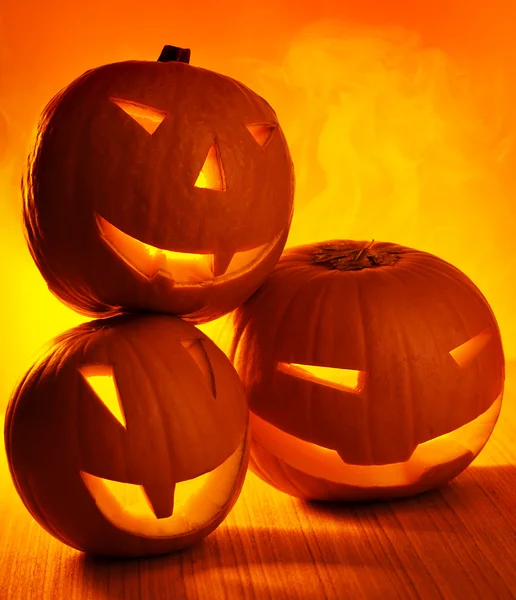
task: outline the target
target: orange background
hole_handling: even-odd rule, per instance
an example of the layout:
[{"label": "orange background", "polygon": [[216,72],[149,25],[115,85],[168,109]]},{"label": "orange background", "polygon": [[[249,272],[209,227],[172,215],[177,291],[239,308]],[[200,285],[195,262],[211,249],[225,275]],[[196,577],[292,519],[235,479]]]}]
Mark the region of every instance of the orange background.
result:
[{"label": "orange background", "polygon": [[[131,59],[156,60],[164,43],[192,48],[191,63],[234,76],[262,94],[276,109],[292,150],[297,175],[296,212],[288,245],[337,237],[393,241],[436,253],[465,271],[484,292],[499,319],[507,358],[516,359],[516,319],[513,314],[516,285],[516,255],[513,236],[516,232],[516,41],[516,5],[513,0],[385,0],[249,1],[149,2],[92,0],[88,2],[2,0],[0,11],[0,251],[3,273],[1,300],[3,325],[0,370],[0,411],[4,408],[11,390],[48,338],[84,320],[51,296],[29,256],[21,233],[19,180],[39,111],[58,90],[89,68],[105,63]],[[212,334],[219,325],[215,323],[202,328]]]}]

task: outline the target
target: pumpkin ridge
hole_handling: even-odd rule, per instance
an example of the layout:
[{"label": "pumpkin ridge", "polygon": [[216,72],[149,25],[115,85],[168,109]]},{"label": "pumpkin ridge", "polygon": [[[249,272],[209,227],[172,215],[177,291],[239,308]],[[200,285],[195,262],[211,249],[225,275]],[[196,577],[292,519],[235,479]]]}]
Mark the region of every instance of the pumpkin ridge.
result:
[{"label": "pumpkin ridge", "polygon": [[[158,361],[166,368],[170,371],[167,366],[161,355],[153,348],[154,353]],[[190,356],[189,351],[184,348],[180,342],[177,342],[181,345],[181,349],[188,354],[188,358],[195,364],[195,363],[194,359]],[[167,454],[169,461],[169,462],[173,459],[170,455],[170,448],[167,444]],[[205,469],[207,470],[203,472],[205,473],[200,473],[200,475],[209,472],[209,469]],[[163,429],[163,425],[164,419],[159,420],[161,421],[162,427]],[[229,457],[231,455],[229,454],[225,459]],[[203,382],[204,382],[204,377],[202,378]],[[198,368],[196,364],[195,366],[197,368]],[[206,388],[208,389],[207,385]]]},{"label": "pumpkin ridge", "polygon": [[[479,288],[472,281],[465,280],[462,272],[446,261],[442,261],[444,267],[453,267],[457,272],[458,277],[454,277],[448,272],[441,272],[433,260],[428,260],[428,265],[421,269],[421,264],[415,265],[411,268],[411,275],[416,274],[422,278],[427,277],[427,273],[430,272],[437,278],[445,275],[449,281],[455,285],[463,291],[473,295],[479,296],[484,300],[486,308],[489,310],[492,321],[490,326],[494,332],[499,332],[499,327],[497,323],[496,318],[489,304]],[[461,326],[467,333],[468,337],[472,337],[480,332],[473,331],[466,325],[463,314],[458,309],[454,302],[448,301],[447,303],[450,309],[454,311],[454,315]],[[487,407],[477,406],[478,416],[482,414]],[[503,392],[503,381],[501,391]]]},{"label": "pumpkin ridge", "polygon": [[[423,275],[427,272],[431,272],[440,277],[444,277],[452,283],[461,289],[480,296],[486,303],[487,300],[482,292],[472,280],[467,281],[464,277],[465,274],[455,267],[446,261],[440,259],[434,260],[429,257],[425,256],[425,258],[428,258],[424,265],[420,261],[413,264],[410,268],[411,273],[417,272]],[[489,310],[494,320],[494,313],[489,305]],[[448,269],[445,272],[442,268]],[[452,275],[452,269],[455,274]]]},{"label": "pumpkin ridge", "polygon": [[15,466],[12,462],[12,422],[21,398],[28,386],[39,385],[44,377],[55,353],[49,348],[20,380],[17,385],[7,407],[4,424],[4,438],[9,470],[15,487],[24,505],[28,511],[38,522],[43,521],[45,529],[59,540],[72,546],[76,547],[62,532],[54,522],[53,516],[43,509],[42,505],[34,491],[30,476],[23,476],[24,486],[20,485],[20,479],[17,475]]},{"label": "pumpkin ridge", "polygon": [[[315,279],[326,274],[312,273],[308,279],[303,279],[292,293],[290,299],[285,306],[280,319],[278,319],[277,335],[273,338],[274,340],[273,346],[274,356],[276,353],[278,344],[277,341],[281,336],[282,328],[284,325],[285,317],[288,313],[291,306],[294,301],[298,300],[299,296],[302,292],[303,287],[310,284]],[[294,269],[294,280],[300,278],[301,272],[296,272]],[[244,339],[244,346],[246,343]],[[273,378],[276,373],[274,372]],[[310,269],[306,269],[307,272]],[[309,410],[310,414],[311,410]]]},{"label": "pumpkin ridge", "polygon": [[[41,379],[41,375],[44,368],[44,364],[51,358],[47,355],[39,360],[18,382],[8,404],[5,415],[4,426],[4,444],[7,457],[10,474],[17,491],[24,489],[20,484],[20,479],[16,473],[16,469],[9,458],[12,456],[12,433],[14,416],[19,405],[20,400],[27,385],[32,384],[37,378]],[[27,501],[22,497],[23,503],[31,515],[38,512],[41,516],[46,517],[45,512],[41,510],[40,504],[34,500],[36,500],[32,492],[32,488],[27,478],[23,478],[27,481],[27,486],[29,490],[31,498],[36,506],[34,510]],[[57,534],[54,528],[49,523],[48,528]]]},{"label": "pumpkin ridge", "polygon": [[[408,429],[407,437],[409,438],[409,443],[411,448],[416,449],[418,445],[415,435],[415,413],[413,403],[413,396],[414,382],[410,363],[407,360],[404,364],[404,370],[403,374],[405,378],[405,394],[403,407],[406,415],[405,426],[406,430]],[[396,282],[397,285],[406,290],[408,287],[402,277],[398,277],[395,272],[384,271],[385,276]],[[398,338],[401,352],[397,356],[407,356],[407,341],[403,331]]]},{"label": "pumpkin ridge", "polygon": [[[162,445],[167,448],[166,457],[167,455],[168,468],[168,472],[172,485],[172,493],[175,487],[176,481],[174,481],[174,471],[172,467],[172,458],[170,454],[170,445],[168,442],[168,437],[164,425],[163,410],[159,401],[154,403],[157,408],[160,415],[159,422],[162,435]],[[131,332],[130,330],[126,336],[122,336],[123,341],[125,342],[130,351],[136,358],[136,362],[139,366],[144,378],[150,383],[150,388],[154,393],[154,397],[157,397],[154,383],[147,372],[136,347],[130,336]],[[147,352],[155,354],[163,365],[164,363],[151,344],[147,344]]]},{"label": "pumpkin ridge", "polygon": [[[166,363],[161,355],[153,346],[149,345],[148,347],[160,363],[166,368],[168,372],[174,375],[172,371]],[[178,341],[181,347],[180,350],[185,352],[192,365],[195,369],[199,369],[199,368],[195,361],[188,351],[182,345],[178,339]],[[200,372],[200,378],[205,386],[206,392],[211,395],[212,393],[204,376]],[[231,456],[231,454],[235,452],[240,442],[239,441],[234,448],[232,448],[228,455],[224,455],[223,461]],[[213,370],[210,359],[208,362],[211,371],[213,374]],[[209,467],[202,473],[200,475],[210,471]],[[160,422],[163,428],[164,419],[160,419]],[[201,337],[197,339],[201,341],[205,340],[205,337]],[[168,453],[169,460],[171,460],[170,452]],[[154,388],[152,381],[151,384]]]},{"label": "pumpkin ridge", "polygon": [[[467,338],[469,339],[479,333],[478,331],[472,331],[470,325],[466,321],[463,314],[458,308],[455,302],[448,301],[447,304],[449,304],[450,309],[453,310],[454,316],[457,320],[463,330],[467,332]],[[485,406],[479,405],[481,398],[477,396],[477,403],[475,413],[477,413],[474,418],[476,418],[482,414],[489,407]],[[470,293],[470,294],[475,291],[474,287],[468,282],[464,282],[465,285],[462,285],[463,281],[455,279],[456,283],[460,285],[457,287],[462,287]]]},{"label": "pumpkin ridge", "polygon": [[[369,351],[367,342],[368,338],[366,331],[366,324],[363,311],[363,307],[365,304],[364,299],[363,286],[359,277],[354,277],[356,288],[357,313],[360,317],[360,328],[362,340],[362,346],[365,352],[365,364],[369,366]],[[371,440],[371,428],[370,419],[367,419],[367,430],[364,437],[368,457],[372,458],[373,454],[373,450]],[[366,405],[365,407],[366,415],[368,415],[372,412],[370,409],[370,397],[366,386],[366,390],[361,399]],[[365,380],[370,377],[369,368]]]},{"label": "pumpkin ridge", "polygon": [[[309,346],[313,346],[314,348],[318,348],[324,345],[324,341],[320,339],[327,332],[322,332],[321,321],[322,312],[319,307],[324,306],[325,302],[331,291],[332,280],[326,277],[326,273],[318,274],[310,280],[310,283],[314,282],[316,279],[321,278],[320,292],[318,293],[316,302],[312,305],[312,313],[315,317],[309,320],[311,321],[314,331],[308,339]],[[308,404],[308,411],[310,423],[314,423],[313,415],[317,408],[317,406],[314,402],[314,393],[316,393],[317,388],[312,385],[310,392]],[[313,428],[310,431],[310,436],[313,440]],[[311,344],[311,337],[314,337],[315,343]]]}]

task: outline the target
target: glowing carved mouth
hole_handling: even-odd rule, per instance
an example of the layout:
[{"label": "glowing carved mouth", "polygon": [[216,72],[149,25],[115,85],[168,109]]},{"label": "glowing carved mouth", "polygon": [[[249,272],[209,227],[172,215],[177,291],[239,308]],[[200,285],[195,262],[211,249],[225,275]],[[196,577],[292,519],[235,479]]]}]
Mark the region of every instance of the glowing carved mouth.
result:
[{"label": "glowing carved mouth", "polygon": [[231,254],[198,254],[175,251],[164,250],[142,242],[120,230],[99,215],[96,215],[97,224],[103,239],[120,258],[149,281],[158,275],[166,276],[172,280],[175,287],[205,286],[224,282],[237,277],[250,270],[265,258],[275,245],[281,236],[281,231],[272,241],[251,249]]},{"label": "glowing carved mouth", "polygon": [[415,482],[423,476],[425,472],[439,464],[449,463],[470,453],[475,454],[482,448],[496,422],[500,410],[503,392],[488,409],[474,420],[453,431],[418,445],[411,457],[406,462],[372,466],[352,465],[344,462],[336,451],[300,439],[272,425],[251,412],[250,417],[251,429],[253,441],[296,469],[316,478],[358,487],[383,487],[402,486]]},{"label": "glowing carved mouth", "polygon": [[98,508],[108,521],[121,530],[146,537],[169,537],[186,533],[200,528],[217,516],[231,497],[242,461],[246,443],[244,439],[235,452],[224,462],[212,471],[191,480],[177,483],[174,494],[174,513],[169,517],[158,519],[153,512],[141,486],[107,480],[82,471],[79,473]]}]

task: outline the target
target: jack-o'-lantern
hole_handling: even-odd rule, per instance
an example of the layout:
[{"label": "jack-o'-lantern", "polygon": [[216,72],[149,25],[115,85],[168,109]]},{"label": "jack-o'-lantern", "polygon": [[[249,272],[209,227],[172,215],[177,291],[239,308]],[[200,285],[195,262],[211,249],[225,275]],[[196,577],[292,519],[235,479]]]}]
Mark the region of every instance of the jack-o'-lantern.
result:
[{"label": "jack-o'-lantern", "polygon": [[191,545],[210,533],[222,522],[236,500],[243,484],[248,460],[248,409],[242,385],[230,361],[214,343],[194,327],[170,315],[115,317],[82,325],[63,334],[45,358],[29,371],[13,394],[6,414],[5,441],[10,470],[18,493],[31,514],[49,533],[68,545],[93,554],[119,556],[140,556],[164,553]]},{"label": "jack-o'-lantern", "polygon": [[230,354],[247,390],[251,416],[251,470],[279,489],[304,499],[341,500],[392,498],[414,494],[446,483],[467,467],[488,440],[500,412],[504,382],[504,358],[499,328],[485,297],[466,275],[437,256],[391,243],[366,243],[340,240],[287,249],[265,284],[235,312],[235,330]]},{"label": "jack-o'-lantern", "polygon": [[293,207],[294,170],[285,138],[272,106],[246,86],[226,76],[188,64],[190,51],[167,46],[158,61],[130,61],[100,66],[83,74],[52,100],[43,112],[24,182],[24,221],[29,249],[50,290],[65,303],[90,316],[115,314],[118,309],[168,312],[193,323],[203,323],[231,311],[259,286],[278,260],[287,238]]}]

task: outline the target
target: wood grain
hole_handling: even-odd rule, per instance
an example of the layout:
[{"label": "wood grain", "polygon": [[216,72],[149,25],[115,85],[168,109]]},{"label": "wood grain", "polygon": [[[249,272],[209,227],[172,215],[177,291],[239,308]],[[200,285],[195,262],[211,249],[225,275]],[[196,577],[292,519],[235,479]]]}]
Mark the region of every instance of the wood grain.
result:
[{"label": "wood grain", "polygon": [[179,554],[142,560],[115,561],[89,558],[57,542],[34,522],[15,493],[2,449],[0,464],[0,600],[66,600],[275,599],[374,599],[388,600],[397,598],[502,600],[516,597],[516,427],[516,363],[510,363],[507,370],[506,394],[500,420],[488,445],[472,465],[452,483],[442,489],[412,499],[393,502],[344,505],[317,503],[304,503],[272,489],[250,473],[239,501],[225,522],[201,544]]}]

